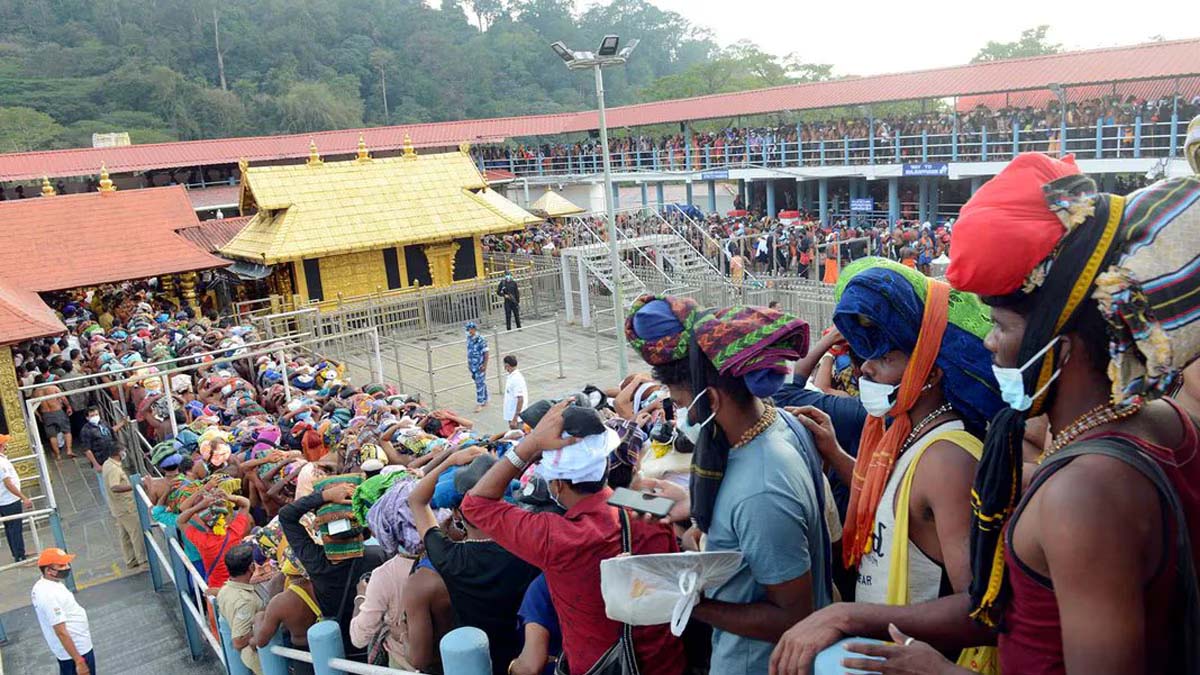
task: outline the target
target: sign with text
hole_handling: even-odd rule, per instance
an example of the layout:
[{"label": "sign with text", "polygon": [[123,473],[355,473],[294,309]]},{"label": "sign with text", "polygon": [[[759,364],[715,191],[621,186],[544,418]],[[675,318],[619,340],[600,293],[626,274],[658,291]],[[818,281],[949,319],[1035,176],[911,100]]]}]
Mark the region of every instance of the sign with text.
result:
[{"label": "sign with text", "polygon": [[947,163],[909,163],[903,165],[903,176],[948,176],[949,172],[949,168]]},{"label": "sign with text", "polygon": [[850,200],[850,210],[853,212],[868,212],[874,210],[874,201],[870,198],[856,198]]},{"label": "sign with text", "polygon": [[725,168],[720,170],[715,170],[703,171],[701,174],[701,180],[723,180],[729,178],[729,171]]}]

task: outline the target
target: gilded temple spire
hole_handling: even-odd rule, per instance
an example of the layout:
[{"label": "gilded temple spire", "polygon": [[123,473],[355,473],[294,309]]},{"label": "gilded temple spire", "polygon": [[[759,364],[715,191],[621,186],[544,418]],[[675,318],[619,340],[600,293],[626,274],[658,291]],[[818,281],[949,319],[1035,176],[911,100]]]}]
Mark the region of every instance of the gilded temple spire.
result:
[{"label": "gilded temple spire", "polygon": [[116,191],[116,187],[110,177],[105,163],[102,162],[98,191],[102,193],[111,193]]}]

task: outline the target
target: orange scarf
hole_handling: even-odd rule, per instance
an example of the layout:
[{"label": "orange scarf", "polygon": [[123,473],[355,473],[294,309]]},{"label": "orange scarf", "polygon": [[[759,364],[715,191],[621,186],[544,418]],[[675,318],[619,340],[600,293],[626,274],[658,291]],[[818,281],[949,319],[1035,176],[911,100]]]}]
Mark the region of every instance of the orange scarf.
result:
[{"label": "orange scarf", "polygon": [[848,570],[856,567],[863,554],[870,550],[876,511],[898,454],[913,426],[907,412],[919,398],[939,352],[948,317],[949,285],[929,278],[921,327],[916,345],[909,359],[898,391],[897,402],[889,412],[894,421],[884,430],[884,418],[868,416],[860,440],[859,452],[852,477],[850,501],[843,533],[843,560]]}]

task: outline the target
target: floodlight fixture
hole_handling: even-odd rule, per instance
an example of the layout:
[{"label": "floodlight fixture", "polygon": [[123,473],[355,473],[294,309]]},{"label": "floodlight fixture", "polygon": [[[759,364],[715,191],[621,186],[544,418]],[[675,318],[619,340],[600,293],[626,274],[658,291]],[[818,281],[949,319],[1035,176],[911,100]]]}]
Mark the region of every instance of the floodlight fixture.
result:
[{"label": "floodlight fixture", "polygon": [[620,50],[619,55],[620,59],[628,59],[632,52],[638,45],[640,41],[635,38],[628,43],[625,47]]},{"label": "floodlight fixture", "polygon": [[565,43],[561,41],[556,41],[550,45],[554,52],[565,62],[569,64],[575,57],[574,53],[566,47]]},{"label": "floodlight fixture", "polygon": [[603,37],[599,48],[596,54],[601,57],[609,57],[617,55],[619,43],[619,36],[610,34]]}]

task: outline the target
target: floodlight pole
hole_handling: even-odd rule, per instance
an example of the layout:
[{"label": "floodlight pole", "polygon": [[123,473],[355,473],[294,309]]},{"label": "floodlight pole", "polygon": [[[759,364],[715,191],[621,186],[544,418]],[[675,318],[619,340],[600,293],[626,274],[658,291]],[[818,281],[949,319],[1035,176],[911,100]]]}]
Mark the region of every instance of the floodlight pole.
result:
[{"label": "floodlight pole", "polygon": [[617,236],[613,198],[613,187],[606,118],[603,82],[601,65],[598,61],[593,66],[598,104],[599,131],[601,140],[606,216],[609,241],[609,260],[611,269],[614,325],[617,350],[617,362],[619,379],[624,380],[628,371],[628,363],[624,327],[624,309]]}]

